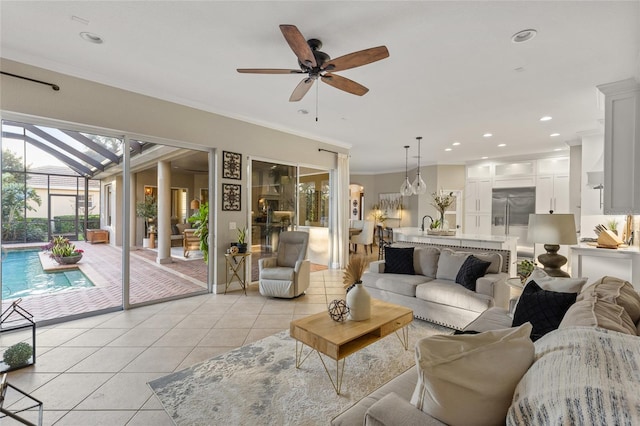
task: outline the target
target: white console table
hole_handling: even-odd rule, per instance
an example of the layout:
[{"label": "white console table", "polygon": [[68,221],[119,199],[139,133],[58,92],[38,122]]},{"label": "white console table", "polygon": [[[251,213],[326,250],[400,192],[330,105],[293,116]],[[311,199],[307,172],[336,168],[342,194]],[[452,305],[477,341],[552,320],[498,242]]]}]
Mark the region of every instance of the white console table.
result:
[{"label": "white console table", "polygon": [[598,248],[584,244],[570,247],[571,259],[571,275],[574,277],[588,277],[588,284],[604,276],[611,276],[626,280],[632,283],[636,289],[640,291],[640,251],[637,247],[633,247],[621,249],[610,249]]}]

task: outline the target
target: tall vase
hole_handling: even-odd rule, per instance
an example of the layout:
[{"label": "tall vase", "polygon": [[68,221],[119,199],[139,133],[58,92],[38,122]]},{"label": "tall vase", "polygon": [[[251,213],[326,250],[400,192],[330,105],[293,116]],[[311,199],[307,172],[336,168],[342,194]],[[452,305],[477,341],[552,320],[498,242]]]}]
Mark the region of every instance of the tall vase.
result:
[{"label": "tall vase", "polygon": [[349,307],[349,319],[356,321],[361,321],[369,319],[371,315],[371,297],[368,291],[363,287],[362,282],[357,282],[353,288],[346,295],[347,306]]}]

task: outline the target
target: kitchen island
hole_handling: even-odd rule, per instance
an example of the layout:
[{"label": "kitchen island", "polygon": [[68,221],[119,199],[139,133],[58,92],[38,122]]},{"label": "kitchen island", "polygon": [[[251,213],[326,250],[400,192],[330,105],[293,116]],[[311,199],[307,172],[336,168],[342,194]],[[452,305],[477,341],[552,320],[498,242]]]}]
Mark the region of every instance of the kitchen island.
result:
[{"label": "kitchen island", "polygon": [[507,250],[510,252],[511,262],[509,266],[509,272],[510,276],[515,277],[517,273],[516,269],[517,253],[517,238],[504,236],[482,235],[457,233],[453,236],[429,235],[427,231],[422,231],[418,228],[408,227],[394,228],[394,241],[399,242],[414,242],[443,245],[447,246],[481,248]]}]

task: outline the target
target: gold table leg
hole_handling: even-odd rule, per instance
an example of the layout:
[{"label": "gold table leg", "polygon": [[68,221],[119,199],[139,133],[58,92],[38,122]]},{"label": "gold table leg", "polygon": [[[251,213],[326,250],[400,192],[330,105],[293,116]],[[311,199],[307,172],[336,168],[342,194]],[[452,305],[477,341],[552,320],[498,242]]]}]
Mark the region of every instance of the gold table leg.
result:
[{"label": "gold table leg", "polygon": [[304,344],[296,340],[296,368],[300,368],[301,366],[309,356],[311,353],[316,352],[318,355],[326,373],[329,378],[334,389],[338,395],[340,394],[343,378],[345,363],[345,359],[340,360],[336,360],[336,374],[335,381],[332,376],[321,354],[316,350],[310,348],[310,351],[304,356]]},{"label": "gold table leg", "polygon": [[[409,344],[409,327],[408,325],[399,330],[398,329],[395,333],[402,345],[405,350],[408,350]],[[402,337],[398,332],[400,331],[402,333]]]}]

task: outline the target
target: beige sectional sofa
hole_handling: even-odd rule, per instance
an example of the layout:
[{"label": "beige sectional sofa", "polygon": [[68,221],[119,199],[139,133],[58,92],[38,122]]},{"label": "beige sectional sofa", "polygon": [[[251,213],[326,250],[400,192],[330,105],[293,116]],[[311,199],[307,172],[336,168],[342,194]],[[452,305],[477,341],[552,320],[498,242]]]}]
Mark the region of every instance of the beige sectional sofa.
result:
[{"label": "beige sectional sofa", "polygon": [[[413,248],[413,273],[387,273],[385,260],[372,262],[367,272],[362,277],[363,284],[368,290],[372,297],[412,308],[415,317],[459,330],[475,319],[484,311],[494,306],[507,307],[510,291],[505,282],[508,269],[508,251],[440,246],[421,244],[396,244],[388,250]],[[475,281],[475,291],[455,283],[456,276],[465,259],[472,254],[479,259],[490,262],[487,273]]]},{"label": "beige sectional sofa", "polygon": [[[630,284],[612,277],[605,277],[579,292],[576,301],[565,314],[559,328],[546,334],[534,343],[534,354],[531,365],[518,380],[513,392],[508,394],[507,405],[500,414],[507,426],[536,424],[633,425],[640,424],[640,376],[637,369],[640,364],[640,297]],[[441,426],[447,424],[415,407],[416,389],[419,382],[420,369],[414,367],[362,399],[355,405],[332,420],[334,426],[363,425],[371,426],[414,425]],[[492,307],[467,326],[467,330],[495,333],[511,330],[512,315],[507,309]],[[456,399],[450,410],[465,410],[469,403],[456,391]],[[508,365],[508,355],[501,353],[488,362]],[[466,378],[453,374],[450,378],[453,388]],[[470,416],[462,424],[483,424]],[[428,338],[421,341],[423,346],[429,347]],[[487,404],[487,410],[493,409],[496,404]],[[458,361],[467,362],[465,353]],[[482,369],[482,365],[475,365],[476,372]]]}]

